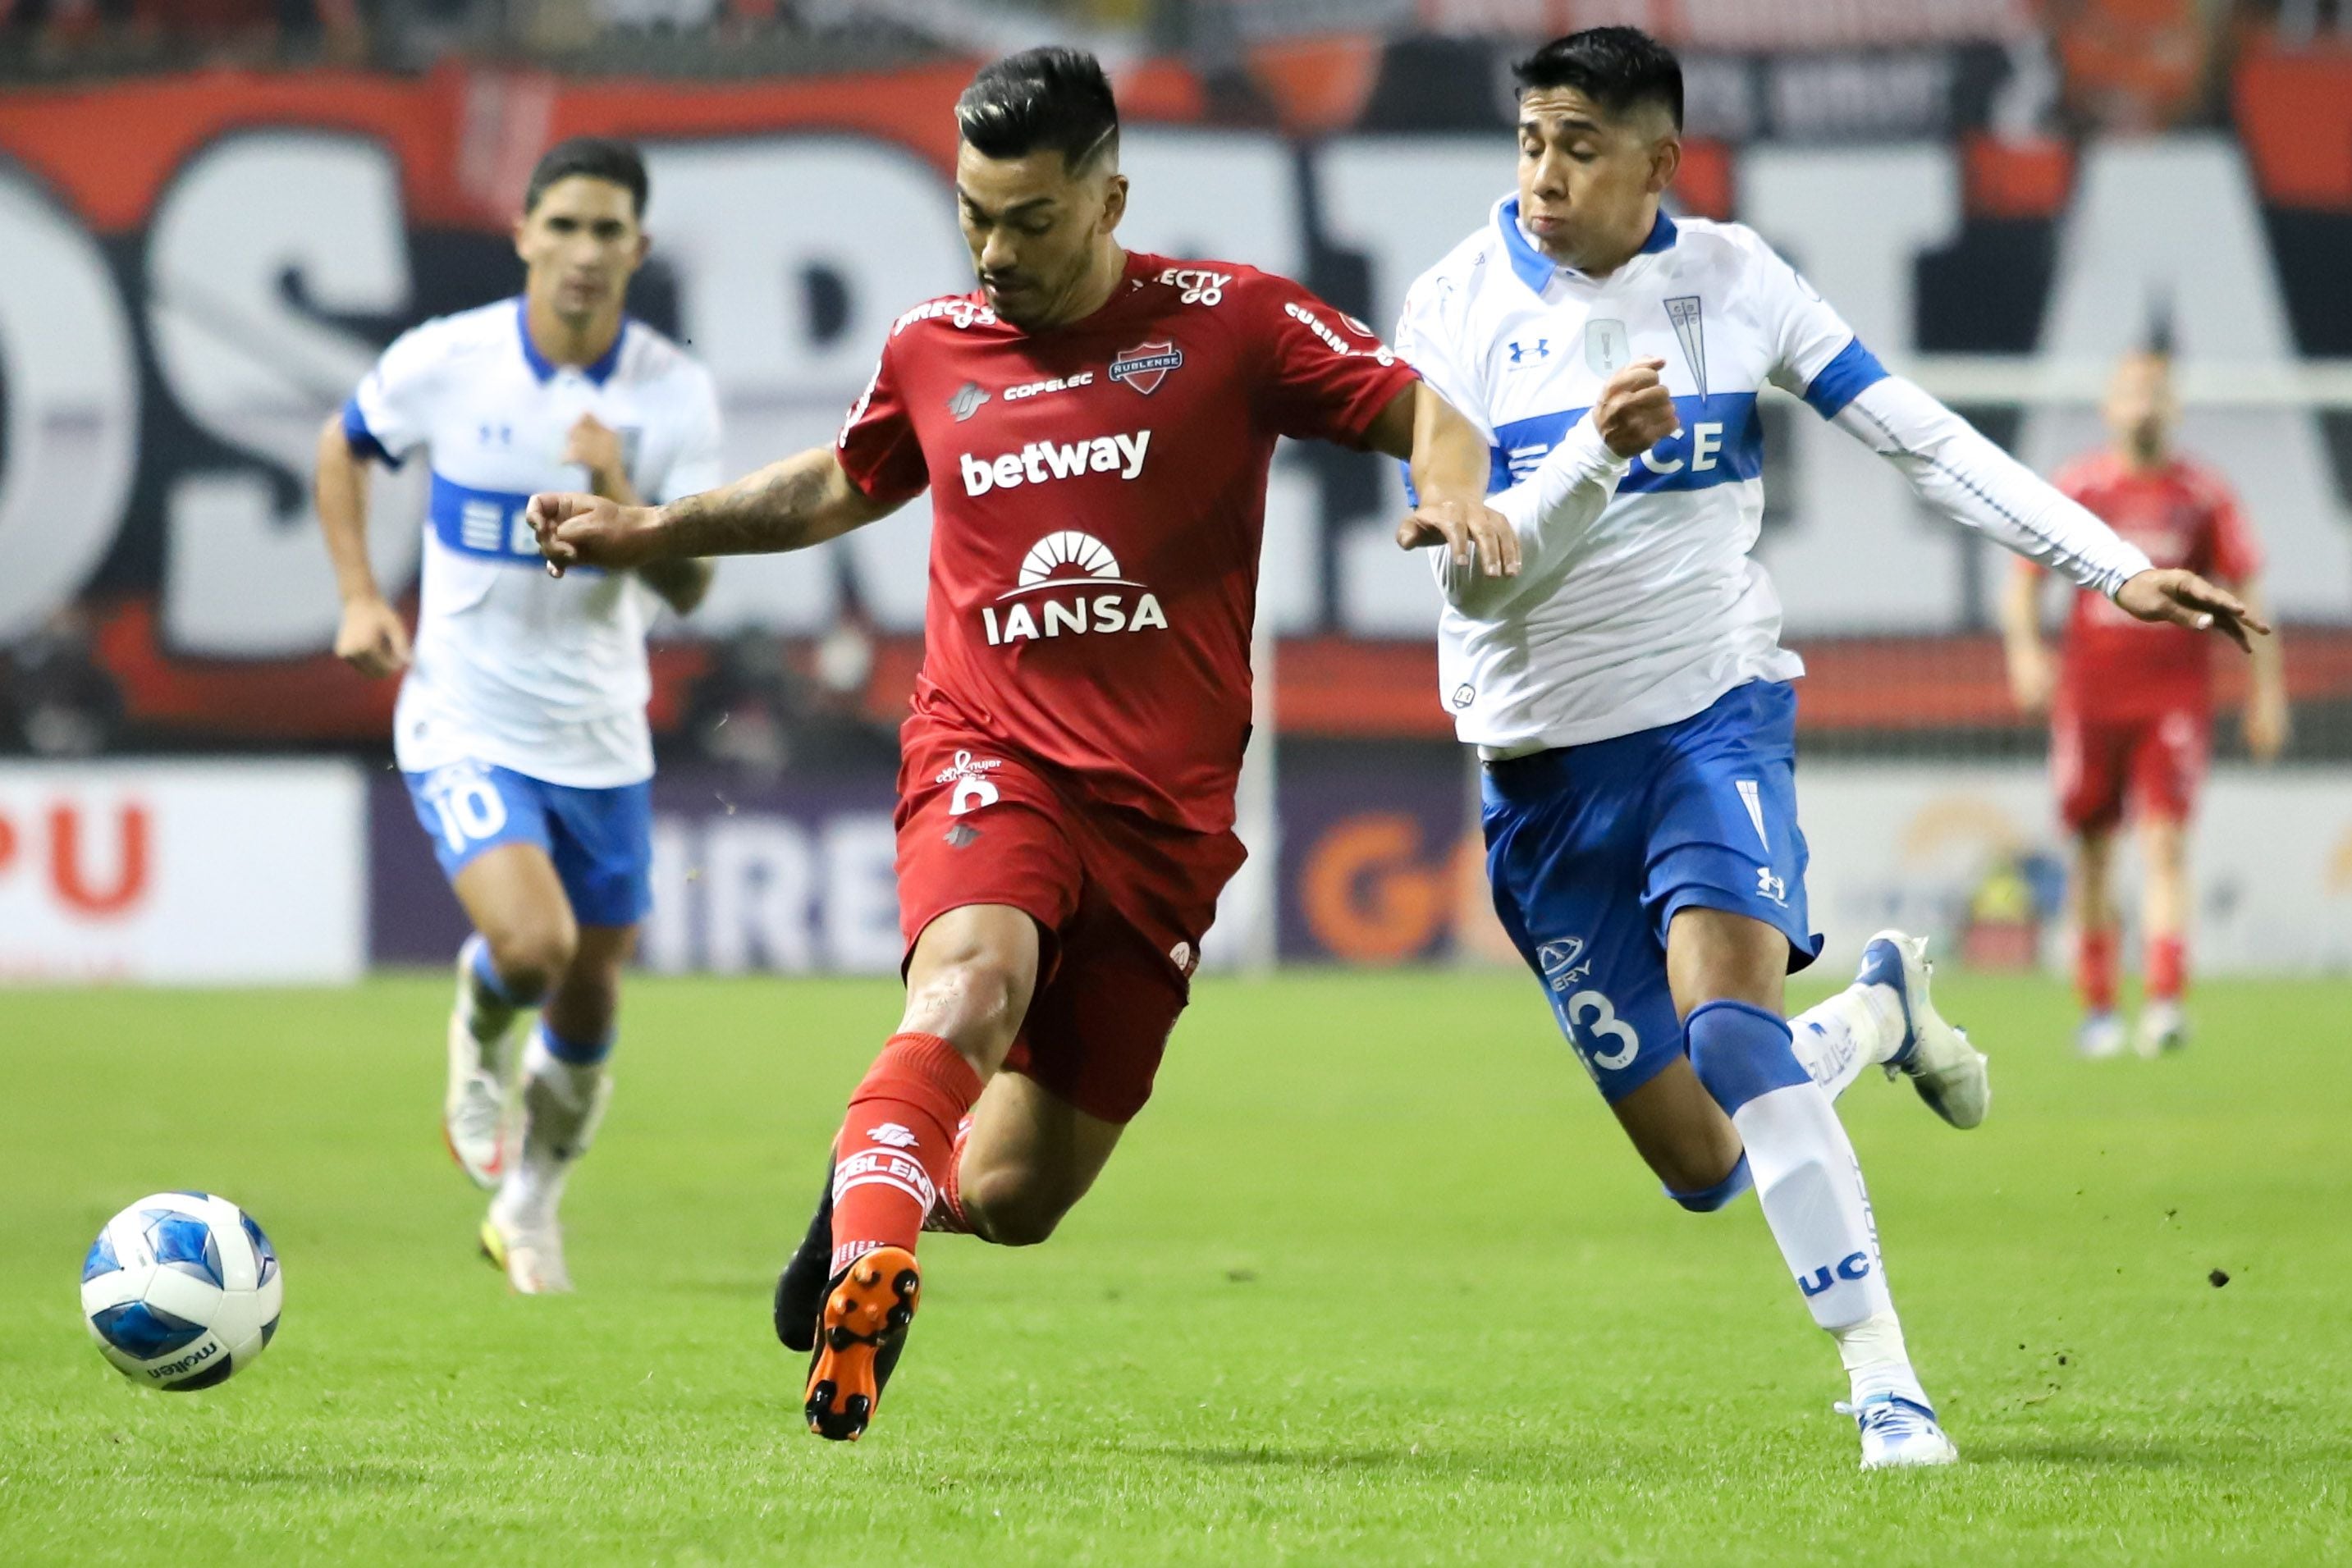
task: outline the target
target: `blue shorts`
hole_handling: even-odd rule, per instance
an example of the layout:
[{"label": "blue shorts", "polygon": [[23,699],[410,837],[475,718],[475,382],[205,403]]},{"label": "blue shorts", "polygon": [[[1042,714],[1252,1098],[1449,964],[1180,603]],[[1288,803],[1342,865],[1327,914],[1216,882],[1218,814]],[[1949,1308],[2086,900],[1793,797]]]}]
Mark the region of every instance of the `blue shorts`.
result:
[{"label": "blue shorts", "polygon": [[510,843],[532,843],[548,854],[581,925],[625,926],[639,923],[650,908],[651,780],[615,788],[586,789],[549,783],[504,768],[467,761],[404,775],[418,818],[432,841],[442,869],[453,881],[462,868],[488,849]]},{"label": "blue shorts", "polygon": [[1547,989],[1562,1030],[1611,1103],[1642,1086],[1685,1049],[1665,969],[1665,936],[1675,913],[1692,905],[1747,915],[1778,928],[1790,942],[1791,971],[1817,956],[1822,940],[1810,931],[1803,878],[1809,853],[1798,823],[1793,778],[1795,695],[1785,683],[1753,682],[1736,688],[1697,715],[1673,725],[1486,766],[1483,819],[1493,897],[1504,927]]}]

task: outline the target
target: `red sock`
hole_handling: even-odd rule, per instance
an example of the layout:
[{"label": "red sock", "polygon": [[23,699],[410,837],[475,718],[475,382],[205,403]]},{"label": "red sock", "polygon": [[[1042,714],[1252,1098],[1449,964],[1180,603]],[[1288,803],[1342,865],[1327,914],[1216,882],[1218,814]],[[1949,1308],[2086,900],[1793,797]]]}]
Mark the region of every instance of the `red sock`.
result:
[{"label": "red sock", "polygon": [[851,1099],[836,1148],[834,1191],[832,1272],[837,1273],[861,1255],[886,1245],[911,1249],[943,1183],[951,1179],[956,1155],[956,1124],[980,1095],[982,1081],[947,1040],[935,1035],[903,1033],[892,1036]]},{"label": "red sock", "polygon": [[2174,1001],[2179,998],[2185,988],[2185,942],[2178,936],[2153,937],[2147,942],[2146,955],[2146,979],[2147,994],[2153,999]]},{"label": "red sock", "polygon": [[951,1147],[952,1156],[946,1176],[938,1184],[938,1198],[922,1228],[927,1231],[954,1234],[973,1234],[973,1229],[964,1210],[960,1183],[961,1162],[971,1131],[973,1118],[967,1113],[958,1123]]},{"label": "red sock", "polygon": [[2087,1009],[2098,1013],[2111,1012],[2115,1008],[2116,988],[2116,933],[2112,926],[2084,930],[2079,935],[2076,967],[2076,986]]}]

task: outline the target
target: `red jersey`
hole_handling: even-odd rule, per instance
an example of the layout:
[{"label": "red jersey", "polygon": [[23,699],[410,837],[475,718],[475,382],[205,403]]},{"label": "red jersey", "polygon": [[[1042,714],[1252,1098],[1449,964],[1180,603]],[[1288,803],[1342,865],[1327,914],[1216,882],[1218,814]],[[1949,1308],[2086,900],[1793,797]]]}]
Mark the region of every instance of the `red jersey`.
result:
[{"label": "red jersey", "polygon": [[[2259,548],[2226,482],[2201,465],[2176,457],[2151,472],[2137,472],[2109,451],[2080,457],[2055,476],[2054,485],[2146,552],[2157,568],[2183,568],[2226,583],[2248,581],[2260,569]],[[2135,717],[2181,707],[2207,714],[2212,702],[2209,639],[2180,627],[2136,621],[2101,594],[2085,591],[2076,594],[2064,635],[2060,696],[2073,711],[2094,717]]]},{"label": "red jersey", "polygon": [[869,498],[895,503],[931,490],[932,521],[925,661],[912,697],[915,713],[992,737],[1073,779],[1087,795],[1192,832],[1227,830],[1252,711],[1250,652],[1268,471],[1277,436],[1320,437],[1357,446],[1373,418],[1416,379],[1370,330],[1290,282],[1232,262],[1178,261],[1134,253],[1112,298],[1086,319],[1033,334],[999,319],[980,293],[932,300],[897,319],[867,392],[852,409],[836,444],[843,469]]}]

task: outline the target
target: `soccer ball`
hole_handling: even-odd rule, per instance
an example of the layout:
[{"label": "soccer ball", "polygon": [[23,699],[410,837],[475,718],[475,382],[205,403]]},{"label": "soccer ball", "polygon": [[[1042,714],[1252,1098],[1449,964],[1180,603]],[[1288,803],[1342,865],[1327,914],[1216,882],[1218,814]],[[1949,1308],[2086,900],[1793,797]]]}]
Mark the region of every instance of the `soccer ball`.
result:
[{"label": "soccer ball", "polygon": [[109,1220],[89,1252],[82,1270],[81,1299],[85,1320],[104,1357],[129,1378],[145,1386],[184,1392],[216,1385],[257,1359],[278,1328],[283,1294],[281,1271],[272,1245],[255,1221],[226,1198],[180,1190],[144,1197]]}]

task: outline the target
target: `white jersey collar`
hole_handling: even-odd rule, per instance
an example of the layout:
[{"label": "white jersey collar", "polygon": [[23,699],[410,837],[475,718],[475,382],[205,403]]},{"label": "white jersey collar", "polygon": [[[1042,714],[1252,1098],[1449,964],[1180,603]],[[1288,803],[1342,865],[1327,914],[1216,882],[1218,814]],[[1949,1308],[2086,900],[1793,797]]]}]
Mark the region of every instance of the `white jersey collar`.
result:
[{"label": "white jersey collar", "polygon": [[[1579,277],[1585,276],[1551,260],[1536,245],[1520,223],[1520,203],[1514,195],[1500,202],[1496,208],[1496,220],[1511,268],[1527,287],[1540,296],[1555,277],[1563,271]],[[1673,247],[1677,238],[1677,225],[1661,206],[1651,233],[1636,255],[1659,254]]]}]

